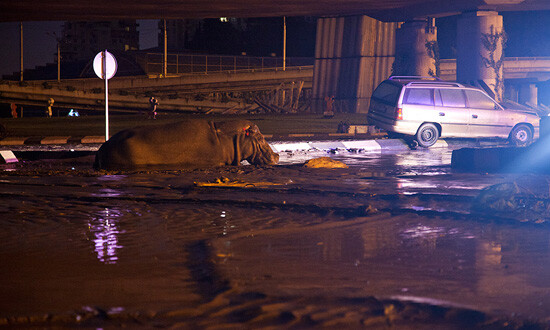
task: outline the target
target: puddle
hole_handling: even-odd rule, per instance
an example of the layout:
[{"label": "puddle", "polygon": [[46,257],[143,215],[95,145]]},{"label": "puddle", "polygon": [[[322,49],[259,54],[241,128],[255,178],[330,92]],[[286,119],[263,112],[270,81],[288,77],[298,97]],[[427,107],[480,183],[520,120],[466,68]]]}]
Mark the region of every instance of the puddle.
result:
[{"label": "puddle", "polygon": [[271,294],[294,295],[340,295],[357,297],[373,295],[379,297],[403,297],[407,299],[427,302],[442,301],[500,315],[521,315],[525,317],[546,318],[550,311],[550,230],[539,228],[489,225],[440,219],[436,220],[407,216],[400,216],[344,226],[327,228],[306,228],[290,233],[268,232],[252,237],[222,240],[217,245],[219,252],[233,256],[224,260],[223,267],[228,276],[250,287],[265,290]]}]

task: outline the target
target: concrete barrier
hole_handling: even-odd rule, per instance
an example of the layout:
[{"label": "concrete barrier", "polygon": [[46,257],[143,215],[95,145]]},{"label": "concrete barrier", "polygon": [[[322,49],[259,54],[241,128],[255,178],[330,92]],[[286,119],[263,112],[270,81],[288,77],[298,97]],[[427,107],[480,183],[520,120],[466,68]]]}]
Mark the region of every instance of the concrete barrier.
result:
[{"label": "concrete barrier", "polygon": [[452,154],[451,167],[460,171],[477,172],[497,172],[520,173],[550,173],[550,153],[544,144],[536,143],[528,147],[511,147],[489,148],[465,148],[454,150]]},{"label": "concrete barrier", "polygon": [[13,163],[18,162],[18,160],[11,150],[0,150],[0,163]]},{"label": "concrete barrier", "polygon": [[70,137],[71,136],[51,136],[43,138],[40,142],[40,144],[49,144],[47,145],[56,144],[66,144],[68,141]]},{"label": "concrete barrier", "polygon": [[104,143],[105,141],[105,136],[86,136],[81,139],[80,143],[85,144],[95,144]]},{"label": "concrete barrier", "polygon": [[1,140],[0,141],[0,145],[4,146],[13,145],[24,145],[27,138],[28,137],[7,137]]}]

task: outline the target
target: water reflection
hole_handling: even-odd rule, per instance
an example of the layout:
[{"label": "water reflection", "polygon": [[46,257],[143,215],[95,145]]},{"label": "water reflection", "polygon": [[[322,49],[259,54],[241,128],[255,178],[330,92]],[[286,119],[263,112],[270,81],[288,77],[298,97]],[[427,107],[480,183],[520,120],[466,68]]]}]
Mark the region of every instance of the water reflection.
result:
[{"label": "water reflection", "polygon": [[105,210],[101,211],[98,216],[91,219],[88,224],[88,231],[93,235],[92,239],[94,243],[94,251],[100,261],[106,264],[115,264],[118,260],[117,252],[124,247],[119,244],[118,235],[125,232],[118,229],[118,222],[122,215],[121,211],[114,209],[105,208]]},{"label": "water reflection", "polygon": [[[315,230],[309,227],[301,231],[290,233],[279,232],[232,240],[231,253],[236,257],[229,260],[228,268],[245,278],[250,270],[247,265],[261,260],[262,273],[278,279],[280,288],[296,288],[297,293],[301,290],[335,290],[341,285],[355,294],[389,296],[418,297],[448,301],[486,311],[512,313],[522,313],[529,317],[547,317],[550,311],[550,231],[546,228],[526,226],[500,226],[439,219],[435,220],[425,219],[419,221],[406,215],[401,217],[369,222],[356,226]],[[220,252],[228,248],[220,244]],[[290,274],[301,274],[299,279]]]},{"label": "water reflection", "polygon": [[232,221],[231,217],[227,211],[222,211],[210,221],[210,224],[214,227],[219,228],[218,236],[225,236],[227,235],[237,227],[232,222]]},{"label": "water reflection", "polygon": [[443,166],[451,164],[452,153],[451,149],[443,148],[445,149],[420,149],[412,151],[396,154],[396,158],[395,165],[403,167],[417,166],[421,167],[426,166]]}]

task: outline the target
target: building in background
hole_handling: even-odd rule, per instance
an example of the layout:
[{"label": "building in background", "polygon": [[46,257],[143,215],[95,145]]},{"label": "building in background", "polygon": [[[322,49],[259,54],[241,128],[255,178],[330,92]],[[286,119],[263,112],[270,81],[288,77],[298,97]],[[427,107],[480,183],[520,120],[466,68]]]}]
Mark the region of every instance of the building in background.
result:
[{"label": "building in background", "polygon": [[[221,18],[166,20],[167,46],[169,52],[187,52],[226,55],[274,56],[282,56],[283,44],[283,17],[267,18],[236,18],[222,17]],[[288,17],[287,22],[287,56],[302,57],[313,57],[315,47],[316,17]],[[158,50],[162,50],[164,43],[164,20],[159,20]]]},{"label": "building in background", "polygon": [[[189,49],[189,44],[194,38],[197,32],[200,28],[201,22],[204,20],[194,19],[180,19],[178,20],[166,20],[167,42],[169,51],[182,50]],[[158,43],[160,49],[164,44],[164,20],[159,20],[158,25],[160,33],[158,35]]]},{"label": "building in background", "polygon": [[119,52],[135,50],[139,50],[139,34],[137,30],[138,25],[136,20],[116,20],[118,21],[65,22],[63,26],[61,45],[62,61],[75,61],[92,58],[101,50],[106,49]]}]

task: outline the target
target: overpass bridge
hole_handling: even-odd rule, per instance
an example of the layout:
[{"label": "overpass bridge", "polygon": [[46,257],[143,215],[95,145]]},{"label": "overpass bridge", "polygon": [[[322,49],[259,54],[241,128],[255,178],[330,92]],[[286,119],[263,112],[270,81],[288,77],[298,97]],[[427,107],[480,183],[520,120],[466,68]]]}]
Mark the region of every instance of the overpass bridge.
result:
[{"label": "overpass bridge", "polygon": [[[265,68],[261,70],[249,70],[214,72],[206,74],[182,74],[164,78],[143,76],[133,77],[115,77],[109,80],[109,107],[114,110],[134,112],[148,109],[148,98],[153,95],[160,100],[159,111],[227,112],[254,111],[261,107],[265,111],[297,111],[308,106],[307,101],[311,94],[313,71],[313,66],[287,67],[284,71],[280,68]],[[0,81],[0,102],[35,107],[46,107],[47,101],[51,96],[55,101],[54,108],[104,111],[104,82],[98,78],[86,78],[57,81],[26,81],[22,83],[11,81]]]},{"label": "overpass bridge", "polygon": [[[536,106],[538,102],[538,92],[536,83],[550,80],[550,57],[508,57],[504,59],[503,68],[504,81],[506,86],[504,94],[505,98],[521,103]],[[455,59],[444,59],[440,61],[441,78],[445,80],[457,81],[457,64]]]},{"label": "overpass bridge", "polygon": [[[507,80],[517,80],[529,82],[537,82],[550,80],[550,57],[506,57],[504,61],[504,78]],[[440,61],[441,79],[455,81],[457,78],[457,74],[456,59],[443,59]]]},{"label": "overpass bridge", "polygon": [[[333,96],[349,104],[348,109],[353,112],[364,112],[368,107],[372,89],[392,72],[399,75],[425,75],[434,70],[433,51],[427,45],[437,40],[437,29],[434,24],[434,18],[454,15],[458,15],[456,77],[461,81],[483,81],[486,86],[493,86],[498,97],[502,96],[502,68],[491,68],[486,66],[484,61],[489,58],[498,59],[502,54],[502,45],[499,41],[502,35],[503,27],[502,11],[525,11],[550,10],[550,0],[328,0],[324,1],[308,0],[282,2],[277,0],[213,0],[209,1],[183,0],[122,0],[118,1],[100,0],[94,1],[82,0],[0,1],[0,21],[47,20],[168,19],[234,17],[318,16],[314,71],[312,85],[312,108],[316,111],[323,111],[326,96]],[[488,37],[495,44],[486,49],[484,43]]]},{"label": "overpass bridge", "polygon": [[[282,109],[286,104],[305,103],[311,96],[314,70],[313,66],[292,66],[283,71],[280,67],[239,70],[214,71],[191,74],[181,74],[166,78],[141,76],[137,77],[122,77],[110,79],[109,88],[110,92],[109,99],[111,108],[126,111],[144,111],[148,106],[147,100],[152,94],[161,100],[161,111],[198,111],[207,112],[242,111],[254,109],[258,106],[257,102],[274,105]],[[0,85],[0,100],[5,103],[15,103],[20,105],[45,106],[47,99],[54,98],[58,107],[96,110],[103,111],[103,81],[95,78],[55,81],[27,81],[23,87],[20,83],[3,81]],[[507,98],[521,103],[537,105],[536,83],[550,80],[550,57],[511,57],[504,60],[504,77],[507,88]],[[441,78],[452,81],[456,80],[456,59],[442,59],[440,64]],[[348,110],[345,100],[337,99],[335,105],[344,111]]]}]

